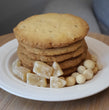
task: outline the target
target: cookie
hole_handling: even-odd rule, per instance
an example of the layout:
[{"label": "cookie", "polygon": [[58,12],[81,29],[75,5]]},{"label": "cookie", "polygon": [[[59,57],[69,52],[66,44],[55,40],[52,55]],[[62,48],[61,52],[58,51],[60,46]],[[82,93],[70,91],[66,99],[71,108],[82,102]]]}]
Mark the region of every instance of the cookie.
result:
[{"label": "cookie", "polygon": [[[87,55],[85,51],[83,54],[78,56],[79,57],[73,58],[71,58],[62,62],[59,63],[59,64],[62,69],[66,69],[77,65],[80,63],[82,62],[80,61],[82,61],[87,57],[85,56]],[[33,68],[34,60],[33,60],[29,58],[25,55],[23,54],[18,54],[18,56],[22,63],[22,65],[27,65],[27,67],[32,68]],[[44,62],[50,65],[51,65],[54,63],[52,62]]]},{"label": "cookie", "polygon": [[82,44],[86,42],[84,40],[80,40],[82,41],[79,41],[69,46],[60,48],[47,49],[43,49],[33,48],[20,42],[19,45],[22,47],[20,48],[25,48],[25,52],[26,51],[39,55],[51,56],[63,54],[75,51],[77,49],[80,47],[81,47]]},{"label": "cookie", "polygon": [[72,52],[65,54],[53,56],[49,56],[39,55],[25,51],[25,49],[19,46],[18,48],[18,52],[20,55],[20,53],[25,55],[29,58],[30,58],[35,61],[40,60],[38,61],[47,62],[54,62],[54,61],[58,62],[58,63],[71,58],[74,57],[76,57],[83,53],[87,48],[87,45],[85,44],[83,44],[80,48],[73,52]]},{"label": "cookie", "polygon": [[[71,67],[76,66],[80,63],[85,59],[86,59],[87,54],[86,53],[86,52],[82,54],[75,58],[71,58],[65,61],[61,62],[59,62],[59,64],[62,69],[66,69]],[[47,64],[52,65],[52,63],[47,62]]]},{"label": "cookie", "polygon": [[[73,66],[69,68],[65,69],[63,69],[64,75],[62,76],[66,76],[69,75],[77,70],[78,64],[77,66]],[[33,70],[33,62],[29,62],[28,64],[25,62],[20,61],[23,63],[23,66],[32,70]],[[80,62],[81,64],[84,60]]]},{"label": "cookie", "polygon": [[28,18],[23,21],[20,22],[13,30],[15,36],[18,40],[18,42],[20,42],[33,48],[47,49],[50,48],[58,48],[68,46],[72,44],[77,41],[82,39],[87,35],[89,28],[88,24],[82,18],[69,14],[50,13],[49,13],[45,13],[47,14],[35,15]]},{"label": "cookie", "polygon": [[74,66],[76,67],[73,67],[63,70],[64,74],[63,76],[67,76],[71,74],[76,71],[77,71],[77,67],[79,66]]}]

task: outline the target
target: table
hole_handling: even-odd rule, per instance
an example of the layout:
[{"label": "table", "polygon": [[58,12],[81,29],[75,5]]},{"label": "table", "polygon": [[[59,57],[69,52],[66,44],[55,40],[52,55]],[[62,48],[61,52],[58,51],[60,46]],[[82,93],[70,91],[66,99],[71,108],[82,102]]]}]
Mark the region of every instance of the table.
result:
[{"label": "table", "polygon": [[[73,101],[59,102],[47,102],[35,101],[27,99],[21,98],[6,92],[4,90],[0,89],[0,110],[109,110],[109,88],[108,88],[102,92],[92,96],[86,98]],[[93,33],[91,33],[87,34],[91,37],[95,38],[104,42],[108,45],[109,45],[109,36],[106,36],[101,34]],[[14,39],[14,35],[12,33],[10,34],[0,36],[0,46],[9,41],[10,40]]]}]

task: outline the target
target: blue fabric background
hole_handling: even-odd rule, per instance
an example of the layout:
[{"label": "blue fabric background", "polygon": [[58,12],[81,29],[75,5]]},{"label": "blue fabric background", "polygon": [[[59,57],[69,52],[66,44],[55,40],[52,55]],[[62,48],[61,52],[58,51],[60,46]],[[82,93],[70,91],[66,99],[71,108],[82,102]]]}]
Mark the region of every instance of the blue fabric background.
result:
[{"label": "blue fabric background", "polygon": [[109,0],[93,0],[93,9],[96,17],[100,25],[101,31],[104,33],[109,35]]}]

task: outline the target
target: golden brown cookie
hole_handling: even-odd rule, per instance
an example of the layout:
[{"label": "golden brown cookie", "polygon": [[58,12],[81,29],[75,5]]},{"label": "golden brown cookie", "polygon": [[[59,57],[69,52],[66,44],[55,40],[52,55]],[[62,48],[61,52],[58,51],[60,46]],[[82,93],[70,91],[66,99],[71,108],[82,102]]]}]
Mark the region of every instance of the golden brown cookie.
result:
[{"label": "golden brown cookie", "polygon": [[85,40],[80,40],[82,41],[79,41],[69,46],[60,48],[47,49],[43,49],[33,48],[20,42],[19,45],[22,47],[20,48],[25,48],[25,52],[26,51],[39,55],[51,56],[63,54],[75,51],[77,49],[84,43],[85,43]]},{"label": "golden brown cookie", "polygon": [[[69,68],[65,69],[63,69],[64,75],[62,76],[66,76],[69,75],[77,70],[77,68],[79,64],[77,66],[73,66]],[[32,70],[33,70],[33,62],[32,61],[28,63],[23,60],[24,61],[20,61],[23,63],[23,66]],[[80,62],[81,64],[84,60]]]},{"label": "golden brown cookie", "polygon": [[[86,56],[87,55],[85,51],[83,54],[78,56],[79,57],[73,58],[71,58],[62,62],[59,63],[59,64],[62,69],[66,69],[77,65],[83,61],[86,57]],[[22,63],[22,65],[26,65],[31,68],[33,67],[34,62],[35,61],[31,59],[25,55],[20,53],[18,53],[18,56]],[[54,63],[52,62],[44,62],[50,65],[51,65]]]},{"label": "golden brown cookie", "polygon": [[84,60],[82,62],[77,65],[73,67],[68,68],[63,70],[64,74],[63,76],[68,76],[72,74],[73,72],[77,72],[77,70],[78,66],[83,64]]},{"label": "golden brown cookie", "polygon": [[47,14],[35,15],[28,18],[23,21],[22,21],[13,29],[15,37],[18,39],[18,42],[21,42],[26,45],[36,48],[46,49],[49,48],[58,48],[67,46],[77,41],[82,39],[87,35],[89,28],[87,23],[81,18],[70,14],[66,14],[50,13],[45,13]]},{"label": "golden brown cookie", "polygon": [[[86,52],[82,54],[75,58],[72,58],[62,62],[59,62],[59,64],[62,69],[66,69],[71,67],[76,66],[80,63],[85,59],[86,59],[87,54],[86,53]],[[48,63],[47,61],[47,64],[52,65],[52,63]]]},{"label": "golden brown cookie", "polygon": [[80,48],[73,52],[68,53],[60,55],[52,56],[36,55],[38,54],[31,53],[25,50],[25,48],[22,48],[19,44],[18,51],[19,55],[20,53],[25,55],[29,58],[30,58],[35,61],[40,60],[38,61],[48,62],[52,62],[56,61],[57,62],[61,62],[68,59],[79,56],[81,54],[85,51],[87,50],[87,45],[85,44],[83,44]]},{"label": "golden brown cookie", "polygon": [[76,71],[77,71],[77,67],[79,66],[74,66],[76,67],[73,67],[63,70],[64,74],[63,76],[67,76],[71,74]]}]

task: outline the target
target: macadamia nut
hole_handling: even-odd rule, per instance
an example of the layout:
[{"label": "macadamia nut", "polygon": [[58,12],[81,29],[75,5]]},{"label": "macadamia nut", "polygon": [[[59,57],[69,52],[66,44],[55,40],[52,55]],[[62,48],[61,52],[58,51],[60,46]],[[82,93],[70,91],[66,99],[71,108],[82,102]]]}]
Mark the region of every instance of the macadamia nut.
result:
[{"label": "macadamia nut", "polygon": [[70,76],[75,77],[80,74],[77,72],[73,72],[75,73],[71,73],[73,74]]},{"label": "macadamia nut", "polygon": [[87,80],[89,80],[93,78],[93,71],[90,69],[88,69],[83,72],[83,73]]},{"label": "macadamia nut", "polygon": [[76,82],[74,77],[70,76],[66,78],[67,85],[66,83],[67,86],[71,86],[75,85]]},{"label": "macadamia nut", "polygon": [[80,65],[77,69],[78,72],[82,74],[86,69],[84,66]]},{"label": "macadamia nut", "polygon": [[95,65],[95,62],[91,60],[86,60],[84,61],[84,65],[86,68],[93,69],[94,69]]},{"label": "macadamia nut", "polygon": [[76,77],[76,81],[78,84],[82,84],[85,83],[86,79],[87,78],[83,75],[81,74]]}]

